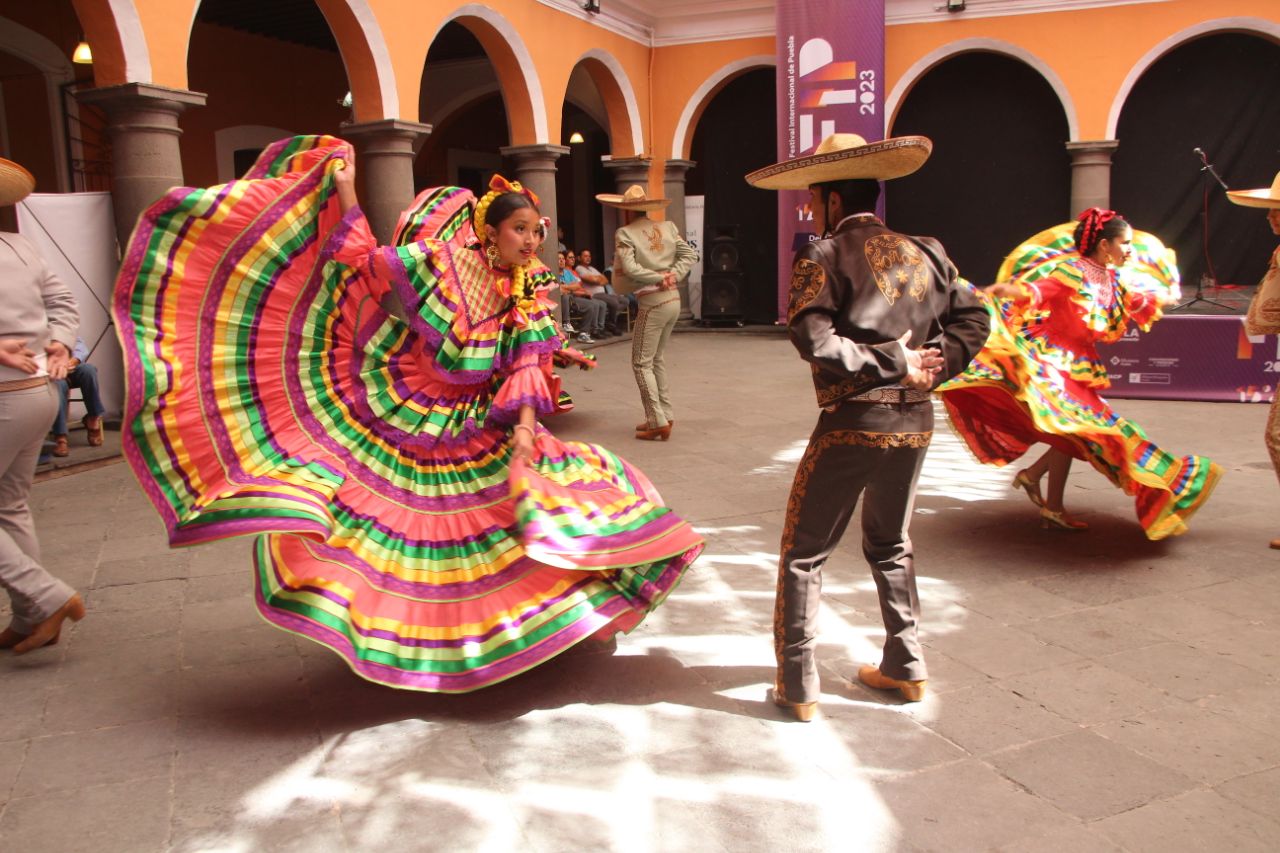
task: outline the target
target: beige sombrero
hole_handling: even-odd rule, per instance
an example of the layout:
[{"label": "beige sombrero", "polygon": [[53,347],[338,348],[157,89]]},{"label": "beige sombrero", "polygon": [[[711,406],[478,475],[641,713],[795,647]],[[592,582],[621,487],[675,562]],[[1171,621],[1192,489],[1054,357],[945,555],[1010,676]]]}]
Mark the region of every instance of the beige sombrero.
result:
[{"label": "beige sombrero", "polygon": [[919,169],[932,152],[932,141],[922,136],[905,136],[869,143],[861,136],[853,133],[837,133],[823,139],[811,155],[782,162],[754,171],[746,176],[747,182],[760,188],[773,190],[806,189],[815,184],[841,180],[862,179],[885,180],[905,176]]},{"label": "beige sombrero", "polygon": [[645,211],[662,209],[670,204],[670,200],[663,198],[649,198],[646,189],[640,185],[632,185],[627,188],[623,194],[597,194],[594,198],[606,205],[626,210]]},{"label": "beige sombrero", "polygon": [[1278,173],[1270,188],[1263,188],[1250,190],[1228,191],[1227,194],[1230,201],[1238,205],[1261,208],[1280,208],[1280,173]]},{"label": "beige sombrero", "polygon": [[35,187],[35,180],[31,173],[20,165],[7,159],[0,158],[0,206],[16,204],[31,193]]}]

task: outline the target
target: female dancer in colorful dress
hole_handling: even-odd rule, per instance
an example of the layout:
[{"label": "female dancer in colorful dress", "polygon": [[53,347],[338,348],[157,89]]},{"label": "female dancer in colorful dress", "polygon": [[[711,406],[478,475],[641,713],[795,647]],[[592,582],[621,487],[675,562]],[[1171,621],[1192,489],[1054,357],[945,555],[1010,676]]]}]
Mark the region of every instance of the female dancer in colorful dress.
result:
[{"label": "female dancer in colorful dress", "polygon": [[[1115,413],[1098,392],[1110,385],[1095,344],[1119,340],[1130,322],[1145,330],[1160,317],[1162,304],[1176,298],[1177,271],[1169,252],[1146,234],[1142,253],[1134,257],[1134,231],[1115,211],[1090,208],[1072,229],[1060,226],[1035,236],[1011,256],[987,294],[1007,301],[987,300],[993,328],[987,344],[964,373],[940,387],[953,425],[981,462],[1001,466],[1014,462],[1038,441],[1050,447],[1039,459],[1016,475],[1014,482],[1039,509],[1042,527],[1071,531],[1083,531],[1088,525],[1068,512],[1063,503],[1066,480],[1073,457],[1086,460],[1135,499],[1138,518],[1150,540],[1186,532],[1186,521],[1210,495],[1222,469],[1200,456],[1173,457],[1152,443],[1138,426]],[[1039,485],[1047,473],[1047,490],[1042,494]]]},{"label": "female dancer in colorful dress", "polygon": [[[701,538],[667,508],[644,475],[602,447],[557,439],[536,421],[554,408],[546,364],[560,344],[549,313],[535,298],[535,279],[547,273],[533,256],[537,198],[498,177],[480,202],[460,188],[428,189],[401,218],[392,247],[378,247],[356,202],[350,146],[332,137],[297,137],[269,147],[243,180],[208,189],[177,188],[150,208],[139,221],[117,284],[114,310],[128,362],[125,452],[178,546],[253,533],[256,605],[266,621],[332,648],[363,678],[396,687],[439,692],[468,692],[516,675],[587,639],[630,630],[670,592],[702,547]],[[405,310],[404,320],[382,307],[393,292]]]}]

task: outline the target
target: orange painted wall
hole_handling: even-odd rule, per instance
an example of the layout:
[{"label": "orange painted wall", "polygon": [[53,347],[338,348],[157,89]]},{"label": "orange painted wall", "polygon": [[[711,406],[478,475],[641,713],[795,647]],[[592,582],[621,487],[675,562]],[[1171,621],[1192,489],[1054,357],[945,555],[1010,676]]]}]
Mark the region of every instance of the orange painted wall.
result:
[{"label": "orange painted wall", "polygon": [[1280,17],[1280,6],[1273,0],[1173,0],[1169,2],[1111,6],[1067,12],[1001,17],[969,18],[960,13],[943,22],[889,27],[886,36],[886,76],[892,89],[908,69],[921,58],[951,42],[974,37],[1008,41],[1037,56],[1055,70],[1070,93],[1078,114],[1080,139],[1105,139],[1107,119],[1114,99],[1126,76],[1143,55],[1161,41],[1203,21],[1227,17],[1252,17],[1275,21]]}]

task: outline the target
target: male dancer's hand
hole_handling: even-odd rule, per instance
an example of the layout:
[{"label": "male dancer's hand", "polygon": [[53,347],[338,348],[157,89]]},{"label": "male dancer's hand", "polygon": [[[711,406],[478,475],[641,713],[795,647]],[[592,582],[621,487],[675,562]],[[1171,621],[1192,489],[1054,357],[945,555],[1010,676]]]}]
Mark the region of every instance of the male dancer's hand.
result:
[{"label": "male dancer's hand", "polygon": [[925,391],[931,390],[937,376],[941,371],[944,361],[939,350],[935,348],[910,349],[906,346],[913,335],[909,329],[897,340],[903,347],[907,359],[908,371],[902,382],[905,387]]},{"label": "male dancer's hand", "polygon": [[16,338],[0,339],[0,364],[30,374],[35,374],[38,368],[35,359],[36,353],[27,347],[27,340]]}]

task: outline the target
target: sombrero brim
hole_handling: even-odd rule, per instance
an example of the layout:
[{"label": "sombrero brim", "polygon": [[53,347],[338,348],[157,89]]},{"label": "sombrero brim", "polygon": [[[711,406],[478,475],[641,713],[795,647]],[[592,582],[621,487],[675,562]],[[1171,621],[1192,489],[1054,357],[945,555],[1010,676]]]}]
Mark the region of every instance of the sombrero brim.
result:
[{"label": "sombrero brim", "polygon": [[0,206],[16,204],[31,193],[35,187],[35,180],[31,173],[18,164],[0,157]]},{"label": "sombrero brim", "polygon": [[656,210],[664,208],[670,204],[670,199],[647,199],[640,201],[626,201],[622,195],[614,194],[599,194],[595,196],[596,200],[608,206],[629,210]]},{"label": "sombrero brim", "polygon": [[1227,191],[1228,198],[1231,202],[1242,206],[1258,208],[1280,208],[1280,197],[1274,196],[1272,188],[1263,188],[1253,190]]},{"label": "sombrero brim", "polygon": [[918,170],[928,158],[932,149],[932,142],[924,136],[903,136],[884,140],[857,147],[788,160],[755,171],[746,175],[746,181],[756,187],[773,190],[806,189],[815,184],[842,180],[865,179],[886,180],[906,176]]}]

